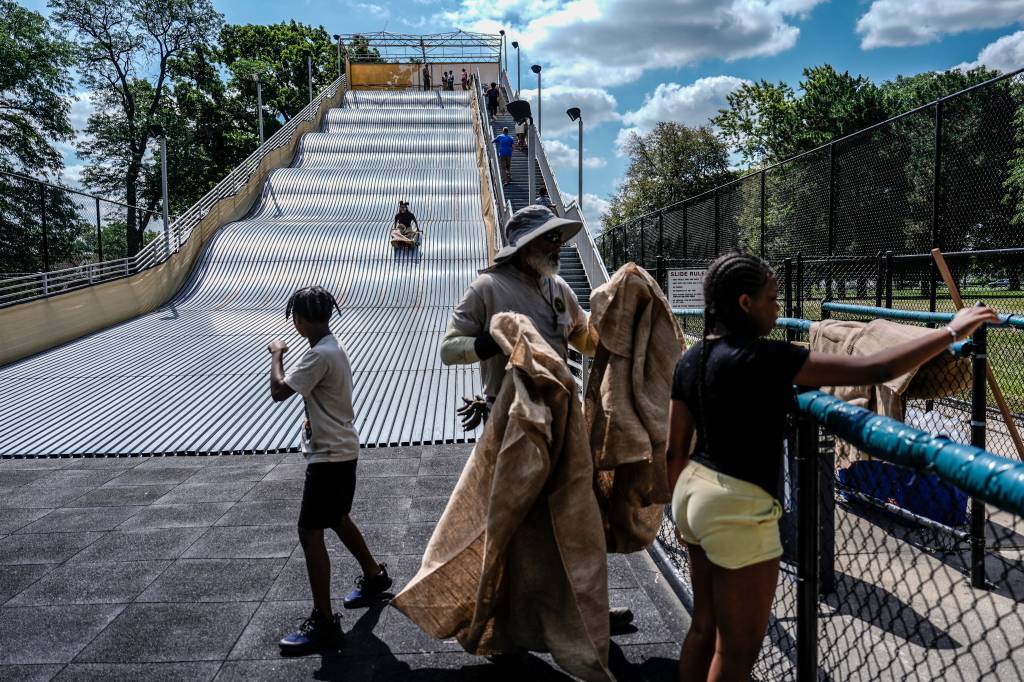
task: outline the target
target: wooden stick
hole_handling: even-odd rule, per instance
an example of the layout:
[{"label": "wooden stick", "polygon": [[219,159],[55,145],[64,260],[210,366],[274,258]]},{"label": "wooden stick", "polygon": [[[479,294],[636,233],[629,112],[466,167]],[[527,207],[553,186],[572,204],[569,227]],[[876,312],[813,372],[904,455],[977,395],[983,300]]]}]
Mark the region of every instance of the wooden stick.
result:
[{"label": "wooden stick", "polygon": [[[1016,449],[1019,458],[1024,462],[1024,444],[994,373],[990,362],[986,362],[987,379],[1002,416]],[[958,310],[964,307],[959,291],[940,249],[934,248],[931,253],[950,294],[955,307]]]}]

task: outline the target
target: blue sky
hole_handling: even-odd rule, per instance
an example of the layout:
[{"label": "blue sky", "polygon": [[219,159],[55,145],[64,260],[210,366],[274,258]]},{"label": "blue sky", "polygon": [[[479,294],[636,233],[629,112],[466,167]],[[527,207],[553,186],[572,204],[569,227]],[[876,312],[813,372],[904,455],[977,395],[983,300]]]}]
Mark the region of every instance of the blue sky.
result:
[{"label": "blue sky", "polygon": [[[263,0],[213,0],[230,23],[270,23],[292,19],[344,33],[379,31],[426,33],[461,29],[497,32],[502,27],[523,45],[524,90],[536,88],[535,76],[525,67],[535,62],[544,66],[544,140],[564,193],[576,193],[576,132],[563,110],[570,106],[581,106],[586,124],[585,208],[594,228],[601,207],[627,168],[616,142],[627,130],[647,131],[656,120],[675,120],[696,126],[724,104],[726,94],[745,80],[784,81],[796,87],[804,67],[826,63],[881,82],[892,77],[980,62],[1003,71],[1024,66],[1024,0],[401,0],[303,0],[287,3]],[[88,107],[83,102],[74,108],[78,124]],[[23,4],[45,12],[45,3],[34,0]],[[515,85],[514,51],[508,64]],[[70,177],[77,162],[69,153]]]}]

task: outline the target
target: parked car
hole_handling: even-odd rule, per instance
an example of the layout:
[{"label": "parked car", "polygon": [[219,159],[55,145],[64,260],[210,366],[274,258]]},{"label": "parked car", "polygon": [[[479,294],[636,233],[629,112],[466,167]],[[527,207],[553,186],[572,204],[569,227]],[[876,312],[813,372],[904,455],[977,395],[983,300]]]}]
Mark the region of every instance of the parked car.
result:
[{"label": "parked car", "polygon": [[988,288],[997,289],[1008,289],[1010,284],[1008,279],[997,279],[999,280],[994,280],[988,283]]}]

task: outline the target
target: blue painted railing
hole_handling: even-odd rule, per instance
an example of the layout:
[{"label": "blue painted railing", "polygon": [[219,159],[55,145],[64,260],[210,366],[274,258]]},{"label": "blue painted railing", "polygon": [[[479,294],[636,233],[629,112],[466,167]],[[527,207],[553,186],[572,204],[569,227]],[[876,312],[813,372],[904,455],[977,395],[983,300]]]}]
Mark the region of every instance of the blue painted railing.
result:
[{"label": "blue painted railing", "polygon": [[917,470],[933,472],[969,495],[1016,514],[1024,515],[1024,463],[1012,461],[976,447],[953,442],[943,437],[935,436],[888,417],[880,416],[866,409],[852,405],[821,391],[814,390],[798,395],[797,401],[800,410],[858,449],[889,462]]},{"label": "blue painted railing", "polygon": [[[782,329],[788,329],[801,332],[808,332],[815,321],[799,318],[779,317],[776,322],[776,327]],[[972,345],[970,341],[962,341],[949,345],[949,352],[958,357],[968,357],[972,351]],[[684,308],[680,309],[673,309],[673,314],[680,317],[697,318],[703,318],[703,309],[691,308]],[[870,308],[872,310],[882,310],[890,312],[908,312],[906,311],[893,311],[881,308]],[[867,306],[850,306],[864,309],[870,309]],[[923,315],[935,315],[930,313],[923,313]],[[895,319],[911,319],[909,318],[891,318]],[[916,319],[913,321],[930,321]],[[842,311],[851,313],[858,311]],[[861,314],[871,314],[869,313],[857,313]]]},{"label": "blue painted railing", "polygon": [[[832,302],[825,302],[821,305],[823,311],[869,316],[893,320],[909,321],[923,323],[947,324],[954,318],[954,313],[944,313],[923,311],[901,310],[887,308]],[[1009,327],[1024,329],[1024,315],[1016,315],[1000,314],[999,318],[1000,322],[988,326],[1001,327]]]}]

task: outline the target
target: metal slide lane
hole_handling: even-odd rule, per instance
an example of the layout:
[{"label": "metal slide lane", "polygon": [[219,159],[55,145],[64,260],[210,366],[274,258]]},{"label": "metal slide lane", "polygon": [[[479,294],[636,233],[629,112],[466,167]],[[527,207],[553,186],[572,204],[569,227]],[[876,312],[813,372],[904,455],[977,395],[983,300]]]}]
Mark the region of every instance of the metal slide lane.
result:
[{"label": "metal slide lane", "polygon": [[[297,361],[306,345],[283,314],[288,296],[299,287],[318,283],[334,293],[343,312],[331,325],[353,362],[357,424],[363,445],[429,444],[467,439],[453,414],[459,396],[480,392],[477,367],[441,367],[437,350],[454,303],[488,260],[469,92],[349,91],[341,109],[328,110],[320,132],[304,135],[292,166],[272,171],[255,206],[245,219],[222,227],[210,240],[185,285],[172,301],[154,312],[0,369],[0,455],[106,454],[259,452],[297,448],[302,400],[275,405],[269,400],[267,343],[278,336],[288,339],[286,368]],[[408,199],[425,233],[416,251],[397,251],[389,243],[390,223],[401,198]]]}]

